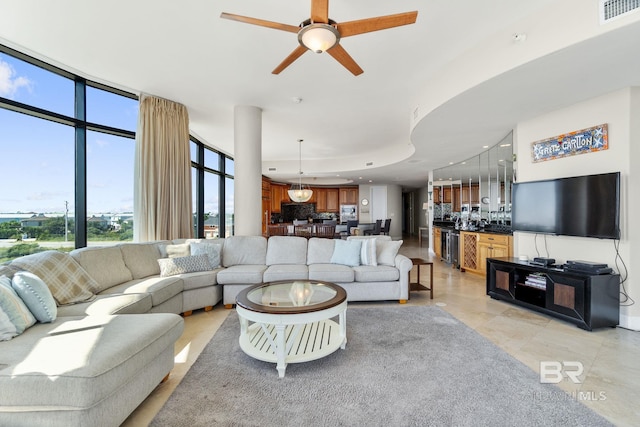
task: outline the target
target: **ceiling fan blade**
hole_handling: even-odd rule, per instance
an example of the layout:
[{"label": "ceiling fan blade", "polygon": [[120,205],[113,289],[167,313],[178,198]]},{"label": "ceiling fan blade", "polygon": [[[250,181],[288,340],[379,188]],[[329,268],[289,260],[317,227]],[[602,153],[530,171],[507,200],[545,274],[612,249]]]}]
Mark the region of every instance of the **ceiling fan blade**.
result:
[{"label": "ceiling fan blade", "polygon": [[328,0],[311,0],[311,21],[314,23],[329,23],[328,14]]},{"label": "ceiling fan blade", "polygon": [[255,18],[247,17],[239,15],[231,14],[223,12],[220,17],[226,19],[237,21],[241,22],[275,29],[294,33],[298,33],[301,29],[297,26],[289,25]]},{"label": "ceiling fan blade", "polygon": [[308,50],[308,49],[300,45],[272,71],[272,74],[278,74],[286,68]]},{"label": "ceiling fan blade", "polygon": [[341,64],[346,68],[355,76],[357,76],[363,73],[363,71],[360,67],[346,51],[340,44],[336,44],[335,46],[330,49],[326,51],[328,53]]},{"label": "ceiling fan blade", "polygon": [[346,37],[364,33],[386,29],[415,23],[417,18],[418,11],[415,11],[403,13],[352,21],[336,24],[341,37]]}]

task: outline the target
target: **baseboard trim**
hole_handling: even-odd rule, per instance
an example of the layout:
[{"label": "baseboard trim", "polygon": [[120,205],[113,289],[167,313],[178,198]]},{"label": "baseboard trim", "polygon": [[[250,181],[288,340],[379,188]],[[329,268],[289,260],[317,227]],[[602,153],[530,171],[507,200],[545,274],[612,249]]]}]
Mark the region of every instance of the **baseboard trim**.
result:
[{"label": "baseboard trim", "polygon": [[640,317],[636,316],[629,316],[621,313],[620,315],[620,319],[619,326],[623,328],[635,331],[640,331]]}]

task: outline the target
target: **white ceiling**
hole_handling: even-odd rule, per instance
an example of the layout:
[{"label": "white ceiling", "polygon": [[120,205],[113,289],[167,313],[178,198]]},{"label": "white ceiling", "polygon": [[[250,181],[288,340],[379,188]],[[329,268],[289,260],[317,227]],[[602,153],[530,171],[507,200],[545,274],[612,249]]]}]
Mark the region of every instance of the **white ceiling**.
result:
[{"label": "white ceiling", "polygon": [[[640,85],[640,21],[632,16],[601,30],[597,18],[597,0],[395,0],[332,0],[329,5],[329,18],[341,22],[418,10],[417,24],[345,38],[340,42],[365,72],[356,78],[328,55],[308,52],[277,76],[270,73],[297,45],[296,34],[220,19],[221,11],[294,25],[310,17],[310,1],[274,0],[113,0],[106,2],[24,0],[0,3],[0,42],[91,79],[140,94],[147,93],[184,103],[189,109],[191,133],[212,146],[233,156],[233,107],[241,104],[263,108],[263,174],[282,181],[298,177],[298,139],[304,139],[301,164],[307,178],[319,183],[344,182],[384,184],[395,183],[407,188],[426,187],[429,170],[479,154],[483,145],[494,145],[512,130],[517,123],[582,100],[628,86]],[[549,12],[565,13],[569,29],[580,27],[576,14],[591,31],[573,31],[554,49],[541,48],[545,34],[556,33],[563,28],[544,28]],[[446,75],[457,63],[460,80],[472,83],[436,103],[439,82],[452,82]],[[486,49],[487,62],[506,64],[478,81],[472,81],[485,70],[474,67],[466,69],[463,62]],[[499,41],[512,46],[514,32],[523,31],[528,35],[509,66],[498,49],[487,50]],[[425,112],[422,107],[435,102]]]}]

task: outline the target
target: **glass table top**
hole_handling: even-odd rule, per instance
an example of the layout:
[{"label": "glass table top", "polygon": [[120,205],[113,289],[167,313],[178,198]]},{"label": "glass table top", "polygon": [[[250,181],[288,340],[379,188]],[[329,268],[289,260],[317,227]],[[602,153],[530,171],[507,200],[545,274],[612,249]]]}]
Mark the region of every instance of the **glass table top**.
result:
[{"label": "glass table top", "polygon": [[332,283],[318,281],[301,280],[297,281],[284,281],[264,283],[244,290],[237,297],[237,304],[244,308],[256,311],[273,312],[287,311],[299,312],[319,310],[339,304],[346,299],[346,292],[340,287]]}]

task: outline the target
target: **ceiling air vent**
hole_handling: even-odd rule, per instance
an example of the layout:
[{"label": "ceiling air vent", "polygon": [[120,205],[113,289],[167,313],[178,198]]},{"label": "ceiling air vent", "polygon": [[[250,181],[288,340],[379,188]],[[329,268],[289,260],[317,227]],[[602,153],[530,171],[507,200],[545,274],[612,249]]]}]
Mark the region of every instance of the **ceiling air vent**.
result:
[{"label": "ceiling air vent", "polygon": [[367,168],[368,166],[372,166],[373,164],[373,162],[367,162],[366,164]]},{"label": "ceiling air vent", "polygon": [[276,168],[274,167],[269,167],[268,170],[271,171],[276,171]]},{"label": "ceiling air vent", "polygon": [[600,20],[601,24],[607,23],[611,20],[630,13],[635,12],[640,9],[640,0],[600,0]]}]

